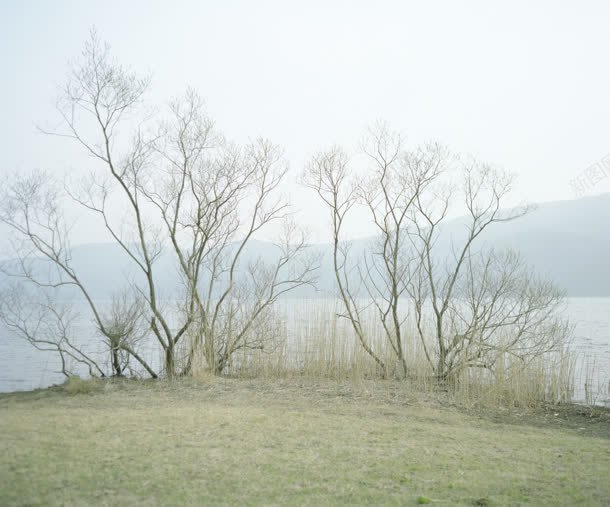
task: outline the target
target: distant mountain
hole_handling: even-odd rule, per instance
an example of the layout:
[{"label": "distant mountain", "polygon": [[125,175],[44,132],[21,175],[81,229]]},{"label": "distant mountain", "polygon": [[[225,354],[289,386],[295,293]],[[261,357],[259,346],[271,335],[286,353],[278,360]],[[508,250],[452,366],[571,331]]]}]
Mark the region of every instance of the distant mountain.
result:
[{"label": "distant mountain", "polygon": [[[475,246],[475,250],[493,248],[497,250],[510,249],[520,252],[526,263],[547,279],[552,280],[571,297],[610,297],[610,193],[578,199],[543,203],[534,206],[533,210],[523,217],[510,222],[492,224],[481,236]],[[467,220],[463,217],[448,221],[441,227],[437,244],[437,254],[442,258],[452,253],[452,242],[459,246],[466,233]],[[333,287],[330,259],[330,246],[321,246],[329,260],[323,268],[319,287],[328,290]],[[375,238],[364,238],[352,242],[352,253],[356,256],[373,242]]]},{"label": "distant mountain", "polygon": [[[110,299],[134,281],[142,288],[146,281],[144,273],[117,243],[93,243],[72,247],[70,264],[83,285],[94,299]],[[154,262],[153,269],[158,297],[162,299],[175,299],[182,294],[183,283],[175,257],[168,247]],[[246,269],[248,264],[258,258],[274,260],[279,258],[279,249],[272,243],[255,240],[250,240],[244,250],[240,264],[235,275],[239,277],[240,269]],[[40,278],[55,276],[55,271],[49,261],[42,259],[34,264],[37,273]],[[80,292],[75,287],[63,287],[61,296],[68,299],[75,296],[80,297]],[[10,280],[0,272],[0,286]],[[203,273],[201,279],[202,285],[207,281]],[[14,262],[10,260],[3,263],[8,264]]]},{"label": "distant mountain", "polygon": [[[497,249],[510,248],[520,252],[526,261],[541,274],[554,281],[571,297],[610,297],[610,193],[582,199],[543,203],[527,215],[515,221],[493,225],[482,236],[478,248],[493,247]],[[138,279],[141,275],[116,244],[89,244],[75,247],[73,251],[73,265],[96,298],[108,298],[126,284],[127,279]],[[301,289],[292,295],[299,297],[314,297],[332,294],[334,285],[330,245],[316,245],[311,248],[323,255],[322,266],[319,275],[318,292],[308,288]],[[166,297],[177,296],[180,284],[179,274],[168,255],[161,255],[156,264],[157,283]],[[441,252],[449,254],[452,240],[457,241],[464,234],[466,222],[462,217],[448,222],[443,226],[438,246]],[[270,260],[277,258],[277,249],[270,243],[252,240],[244,256],[244,266],[250,261],[258,257]],[[364,238],[352,242],[352,251],[356,256],[375,238]],[[6,283],[5,279],[0,278],[0,283]]]},{"label": "distant mountain", "polygon": [[519,251],[527,262],[543,275],[554,281],[567,292],[568,296],[610,296],[610,194],[571,200],[543,203],[528,215],[512,222],[494,225],[483,238],[486,243],[497,248],[511,248]]}]

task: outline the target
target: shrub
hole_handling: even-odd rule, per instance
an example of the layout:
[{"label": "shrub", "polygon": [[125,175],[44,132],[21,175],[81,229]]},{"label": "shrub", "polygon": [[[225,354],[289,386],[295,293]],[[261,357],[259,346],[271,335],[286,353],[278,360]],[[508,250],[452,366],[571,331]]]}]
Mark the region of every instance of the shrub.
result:
[{"label": "shrub", "polygon": [[83,394],[90,394],[99,390],[100,386],[99,384],[99,380],[93,378],[91,379],[82,379],[78,376],[70,376],[62,385],[63,390],[68,394],[72,395]]}]

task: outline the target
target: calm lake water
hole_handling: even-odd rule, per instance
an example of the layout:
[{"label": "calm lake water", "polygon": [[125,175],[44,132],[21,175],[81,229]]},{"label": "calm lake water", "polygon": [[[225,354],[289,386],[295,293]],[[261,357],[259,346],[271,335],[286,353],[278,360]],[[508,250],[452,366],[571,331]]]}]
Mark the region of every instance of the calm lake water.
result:
[{"label": "calm lake water", "polygon": [[[592,383],[592,397],[595,404],[610,405],[609,387],[610,379],[610,298],[572,298],[568,300],[567,316],[575,326],[575,335],[574,348],[578,355],[575,388],[575,401],[585,402],[584,386],[588,376]],[[21,391],[47,387],[64,381],[63,375],[56,372],[59,368],[59,361],[55,353],[39,351],[26,342],[12,335],[5,329],[0,328],[0,392]],[[143,347],[142,352],[149,364],[158,365],[159,355],[156,345],[151,342],[149,346]],[[86,326],[82,326],[85,336]]]}]

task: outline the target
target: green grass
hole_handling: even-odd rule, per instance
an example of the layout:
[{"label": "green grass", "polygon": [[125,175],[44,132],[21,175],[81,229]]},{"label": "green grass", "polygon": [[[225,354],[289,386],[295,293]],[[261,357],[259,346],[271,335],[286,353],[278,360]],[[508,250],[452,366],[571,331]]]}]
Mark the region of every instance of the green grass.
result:
[{"label": "green grass", "polygon": [[442,399],[413,394],[404,384],[392,382],[362,382],[357,384],[290,380],[272,382],[218,379],[206,385],[188,381],[173,382],[98,382],[89,392],[70,394],[63,388],[0,396],[0,505],[218,505],[222,504],[309,505],[329,504],[450,505],[606,505],[610,494],[610,418],[577,411],[522,413],[468,413],[444,403]]}]

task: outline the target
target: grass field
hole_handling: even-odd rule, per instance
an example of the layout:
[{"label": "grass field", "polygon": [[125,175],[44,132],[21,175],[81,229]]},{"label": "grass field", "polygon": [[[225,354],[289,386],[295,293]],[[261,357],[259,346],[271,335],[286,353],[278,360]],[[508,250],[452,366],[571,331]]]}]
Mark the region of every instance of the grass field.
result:
[{"label": "grass field", "polygon": [[0,505],[219,505],[223,504],[270,505],[386,504],[391,505],[608,505],[610,494],[610,417],[607,410],[569,407],[549,407],[535,411],[480,411],[452,406],[440,395],[412,393],[404,383],[363,381],[356,384],[291,380],[275,381],[215,379],[209,382],[104,382],[32,392],[0,395]]}]

